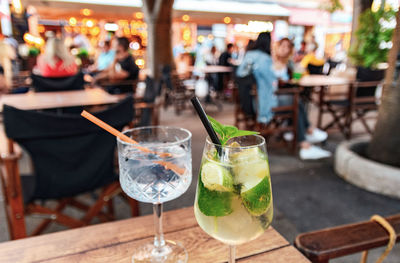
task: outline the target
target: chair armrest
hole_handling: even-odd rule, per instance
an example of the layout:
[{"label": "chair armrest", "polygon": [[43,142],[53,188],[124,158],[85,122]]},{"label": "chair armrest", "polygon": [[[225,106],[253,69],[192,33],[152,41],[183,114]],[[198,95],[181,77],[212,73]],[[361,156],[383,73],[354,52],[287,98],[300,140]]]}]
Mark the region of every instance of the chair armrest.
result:
[{"label": "chair armrest", "polygon": [[[339,226],[301,234],[296,237],[295,242],[295,246],[307,257],[313,262],[327,262],[331,259],[371,249],[386,245],[389,240],[389,236],[385,230],[378,223],[371,221],[365,221],[358,223]],[[393,226],[397,236],[396,242],[400,242],[400,214],[384,218]]]}]

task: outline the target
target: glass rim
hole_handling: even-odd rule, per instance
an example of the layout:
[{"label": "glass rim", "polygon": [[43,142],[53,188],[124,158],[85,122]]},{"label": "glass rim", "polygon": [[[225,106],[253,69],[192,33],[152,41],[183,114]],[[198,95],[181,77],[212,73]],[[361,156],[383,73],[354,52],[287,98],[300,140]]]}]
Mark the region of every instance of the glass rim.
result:
[{"label": "glass rim", "polygon": [[[157,125],[155,126],[146,126],[134,128],[129,129],[122,132],[122,133],[126,135],[126,133],[134,131],[149,129],[153,129],[157,128],[158,129],[160,128],[172,130],[177,130],[185,132],[187,135],[185,138],[178,140],[174,142],[160,143],[156,143],[150,147],[152,148],[156,148],[167,147],[175,145],[184,143],[192,138],[192,133],[188,130],[184,128],[177,127],[171,126],[167,126]],[[122,140],[118,137],[117,138],[118,143],[120,143],[124,145],[136,145]],[[140,143],[136,144],[140,146]],[[135,138],[131,138],[134,139],[135,141]]]},{"label": "glass rim", "polygon": [[251,134],[253,135],[248,135],[244,136],[236,137],[235,138],[245,137],[249,136],[248,137],[252,136],[257,137],[261,139],[261,142],[257,144],[246,146],[230,146],[226,145],[222,146],[223,145],[213,143],[208,135],[206,138],[206,143],[213,145],[215,146],[213,147],[219,147],[229,149],[247,149],[252,148],[259,147],[266,144],[265,138],[262,136],[258,134]]}]

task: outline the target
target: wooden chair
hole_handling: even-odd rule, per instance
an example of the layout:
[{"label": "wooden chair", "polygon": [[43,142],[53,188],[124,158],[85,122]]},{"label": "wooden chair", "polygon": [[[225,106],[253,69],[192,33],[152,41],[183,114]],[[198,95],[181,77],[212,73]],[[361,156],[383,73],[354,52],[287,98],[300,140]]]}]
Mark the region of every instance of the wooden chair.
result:
[{"label": "wooden chair", "polygon": [[[330,260],[336,258],[371,249],[372,249],[387,245],[389,240],[389,235],[381,225],[376,222],[369,221],[345,225],[319,230],[298,235],[295,240],[295,246],[310,260],[315,263],[326,263]],[[396,233],[396,239],[398,243],[400,240],[400,214],[385,218],[394,229]]]},{"label": "wooden chair", "polygon": [[56,78],[52,77],[45,77],[33,74],[31,76],[32,82],[32,86],[36,92],[50,92],[61,91],[76,90],[80,90],[84,89],[84,75],[80,70],[76,75],[68,77],[60,77]]},{"label": "wooden chair", "polygon": [[[293,104],[285,106],[274,107],[272,110],[274,112],[274,116],[270,122],[266,124],[260,123],[257,122],[257,116],[246,115],[242,109],[238,92],[238,88],[234,88],[233,93],[235,104],[235,126],[251,130],[257,131],[269,141],[272,137],[277,137],[280,141],[284,141],[282,135],[286,132],[292,132],[294,136],[292,141],[290,144],[286,144],[293,154],[296,152],[297,144],[297,125],[298,119],[299,99],[300,89],[296,88],[285,88],[276,91],[276,96],[287,95],[293,96]],[[252,93],[256,98],[256,89],[253,87]]]},{"label": "wooden chair", "polygon": [[[383,83],[375,81],[373,82],[356,82],[352,83],[350,87],[349,98],[349,106],[346,127],[347,125],[347,138],[351,138],[352,134],[352,127],[355,121],[360,121],[368,134],[372,134],[374,128],[367,124],[367,119],[372,119],[365,116],[370,112],[378,110],[379,100],[375,95],[376,88]],[[377,118],[372,116],[373,120]]]},{"label": "wooden chair", "polygon": [[172,74],[171,80],[172,80],[172,90],[164,90],[164,109],[171,105],[174,107],[175,113],[176,115],[180,115],[182,111],[190,107],[189,102],[190,98],[194,95],[194,87],[189,87],[184,84],[188,79],[183,79],[176,74]]},{"label": "wooden chair", "polygon": [[[115,219],[112,198],[116,195],[122,193],[114,167],[116,143],[115,138],[111,135],[79,116],[70,114],[66,115],[19,110],[4,104],[4,122],[7,135],[10,139],[8,145],[9,152],[0,156],[1,171],[1,179],[3,183],[11,235],[11,239],[26,238],[25,215],[39,216],[43,220],[30,235],[39,235],[53,221],[71,228],[81,227],[90,224],[95,216],[103,222]],[[128,98],[106,110],[96,113],[98,117],[118,129],[127,125],[132,119],[132,97]],[[16,151],[12,139],[18,142],[31,156],[35,174],[27,176],[21,176],[18,168],[18,164],[21,154]],[[73,197],[81,194],[92,192],[97,189],[101,189],[93,205],[89,205],[79,201]],[[84,212],[83,218],[74,218],[62,212],[68,206],[72,206]],[[128,198],[131,206],[133,216],[138,215],[138,206],[136,201]],[[55,208],[44,206],[46,200],[54,200],[58,202]],[[103,211],[103,207],[108,207],[107,211]]]},{"label": "wooden chair", "polygon": [[[317,126],[323,130],[327,130],[336,127],[340,130],[347,139],[351,138],[352,134],[352,126],[355,121],[360,120],[367,132],[371,134],[373,129],[368,124],[366,120],[366,114],[372,111],[376,111],[378,108],[378,101],[374,94],[377,87],[382,82],[356,82],[351,83],[347,92],[343,92],[329,93],[329,87],[322,87],[320,91],[318,119]],[[331,115],[332,119],[329,123],[322,125],[322,119],[324,114],[328,113]]]}]

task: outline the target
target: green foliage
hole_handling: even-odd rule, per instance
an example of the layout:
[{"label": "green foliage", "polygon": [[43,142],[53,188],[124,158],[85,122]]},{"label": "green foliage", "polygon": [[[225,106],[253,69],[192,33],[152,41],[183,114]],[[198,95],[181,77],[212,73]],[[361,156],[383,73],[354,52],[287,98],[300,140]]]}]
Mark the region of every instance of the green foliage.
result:
[{"label": "green foliage", "polygon": [[212,126],[215,131],[220,137],[220,139],[221,145],[225,145],[231,138],[237,137],[250,135],[259,134],[258,132],[242,130],[230,125],[224,125],[220,123],[211,117],[207,116]]},{"label": "green foliage", "polygon": [[89,56],[89,55],[88,51],[84,48],[80,48],[78,53],[77,56],[78,57],[82,59],[84,58],[88,58]]},{"label": "green foliage", "polygon": [[29,48],[28,52],[28,56],[33,57],[35,57],[39,55],[40,53],[40,49],[34,46],[33,46]]},{"label": "green foliage", "polygon": [[353,63],[357,66],[361,66],[367,68],[376,69],[378,63],[387,62],[387,59],[389,48],[380,48],[380,44],[383,42],[387,42],[391,41],[392,35],[394,29],[383,25],[395,19],[395,13],[392,9],[386,10],[381,9],[375,12],[371,11],[371,9],[368,9],[359,16],[359,25],[355,34],[356,40],[349,50],[349,55]]},{"label": "green foliage", "polygon": [[321,7],[322,9],[327,11],[328,12],[332,13],[336,11],[343,10],[344,8],[340,1],[341,0],[329,0],[328,2],[323,4]]}]

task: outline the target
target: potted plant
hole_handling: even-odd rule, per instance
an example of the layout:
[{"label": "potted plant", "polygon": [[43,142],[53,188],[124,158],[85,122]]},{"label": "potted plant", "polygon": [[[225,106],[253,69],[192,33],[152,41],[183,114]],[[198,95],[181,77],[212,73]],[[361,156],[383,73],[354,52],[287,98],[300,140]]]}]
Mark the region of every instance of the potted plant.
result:
[{"label": "potted plant", "polygon": [[30,48],[29,46],[28,53],[27,64],[28,70],[32,70],[33,68],[36,64],[38,55],[40,54],[40,50],[39,48],[35,46],[31,46]]},{"label": "potted plant", "polygon": [[364,81],[378,81],[383,79],[384,75],[384,69],[382,69],[382,64],[387,62],[388,52],[391,47],[391,40],[393,32],[393,26],[389,26],[395,19],[396,12],[392,9],[386,10],[382,8],[374,12],[370,7],[359,16],[359,24],[355,34],[356,38],[354,44],[350,47],[349,56],[351,60],[357,68],[357,80]]}]

